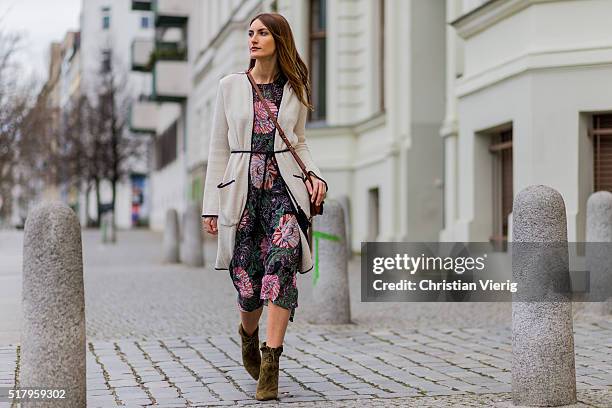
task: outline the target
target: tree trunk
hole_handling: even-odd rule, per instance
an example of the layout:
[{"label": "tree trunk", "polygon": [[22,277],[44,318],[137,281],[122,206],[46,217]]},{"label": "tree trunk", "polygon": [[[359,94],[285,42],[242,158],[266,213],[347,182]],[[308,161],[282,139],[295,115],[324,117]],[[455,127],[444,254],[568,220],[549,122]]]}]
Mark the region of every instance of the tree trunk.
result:
[{"label": "tree trunk", "polygon": [[97,177],[95,177],[96,200],[97,205],[96,224],[97,227],[100,227],[101,223],[101,202],[100,183],[100,179]]},{"label": "tree trunk", "polygon": [[116,205],[116,191],[117,179],[113,177],[112,184],[112,214],[111,225],[112,223],[111,230],[112,231],[111,238],[111,242],[116,242],[116,233],[115,235],[116,227],[116,213],[115,209]]},{"label": "tree trunk", "polygon": [[89,214],[90,198],[89,196],[91,191],[91,184],[88,182],[86,182],[85,187],[85,224],[88,228],[91,224],[91,218]]}]

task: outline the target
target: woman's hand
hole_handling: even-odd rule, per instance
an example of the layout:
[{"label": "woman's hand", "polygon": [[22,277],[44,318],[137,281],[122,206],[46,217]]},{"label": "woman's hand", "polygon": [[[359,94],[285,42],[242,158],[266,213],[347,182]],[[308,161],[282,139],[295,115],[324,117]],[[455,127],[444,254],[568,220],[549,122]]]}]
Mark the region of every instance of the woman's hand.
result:
[{"label": "woman's hand", "polygon": [[212,235],[217,235],[218,230],[217,229],[217,217],[204,217],[202,223],[205,231],[208,233]]},{"label": "woman's hand", "polygon": [[[315,202],[317,206],[323,202],[326,195],[326,186],[324,182],[319,179],[315,177],[310,177],[306,182],[307,189],[309,193],[311,198],[311,202]],[[310,184],[313,179],[314,186]]]}]

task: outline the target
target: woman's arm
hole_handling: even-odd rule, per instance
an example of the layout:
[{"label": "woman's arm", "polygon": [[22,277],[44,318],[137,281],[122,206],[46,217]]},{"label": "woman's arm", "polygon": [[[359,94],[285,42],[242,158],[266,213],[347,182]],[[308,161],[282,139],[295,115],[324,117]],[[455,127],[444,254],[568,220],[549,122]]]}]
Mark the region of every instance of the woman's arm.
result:
[{"label": "woman's arm", "polygon": [[202,217],[218,216],[219,212],[219,192],[217,185],[222,182],[222,178],[229,160],[230,150],[228,139],[228,131],[229,129],[224,107],[224,100],[222,84],[222,79],[218,87],[210,137],[206,177],[204,189],[202,209]]}]

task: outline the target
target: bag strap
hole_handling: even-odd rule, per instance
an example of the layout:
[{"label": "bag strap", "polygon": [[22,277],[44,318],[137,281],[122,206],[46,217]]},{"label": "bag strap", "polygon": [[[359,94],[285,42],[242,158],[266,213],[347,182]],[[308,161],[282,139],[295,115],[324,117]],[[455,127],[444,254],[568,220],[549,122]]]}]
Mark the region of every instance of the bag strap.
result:
[{"label": "bag strap", "polygon": [[303,162],[287,138],[284,132],[278,123],[276,117],[272,113],[267,103],[255,81],[250,73],[251,68],[245,72],[253,88],[256,92],[259,99],[262,103],[269,117],[274,123],[281,137],[291,152],[300,167],[306,178],[310,181],[311,174],[307,171]]}]

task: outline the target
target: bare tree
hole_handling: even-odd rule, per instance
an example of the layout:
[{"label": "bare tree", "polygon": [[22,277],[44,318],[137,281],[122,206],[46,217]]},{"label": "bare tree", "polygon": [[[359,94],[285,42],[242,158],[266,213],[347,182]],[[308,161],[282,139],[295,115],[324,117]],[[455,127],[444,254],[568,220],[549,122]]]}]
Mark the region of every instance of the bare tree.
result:
[{"label": "bare tree", "polygon": [[16,185],[21,185],[21,197],[25,204],[31,199],[35,191],[35,187],[30,178],[34,173],[37,164],[41,161],[33,159],[41,152],[36,149],[37,142],[34,137],[34,125],[41,116],[41,110],[32,110],[36,106],[35,91],[37,82],[33,79],[21,80],[21,68],[15,57],[20,48],[22,39],[20,35],[7,33],[0,27],[0,194],[2,198],[2,205],[0,209],[0,219],[7,218],[11,211],[14,190]]},{"label": "bare tree", "polygon": [[72,188],[78,191],[85,190],[86,208],[88,208],[88,200],[94,176],[99,173],[99,166],[96,160],[96,152],[92,135],[94,131],[93,127],[95,118],[93,109],[87,95],[79,94],[67,104],[61,113],[62,118],[60,130],[56,136],[59,148],[55,151],[53,163],[57,174],[56,183],[62,183],[67,188]]},{"label": "bare tree", "polygon": [[118,69],[119,64],[115,59],[112,53],[112,47],[104,52],[105,58],[102,64],[95,99],[91,124],[94,153],[91,163],[95,163],[96,171],[91,173],[97,193],[98,209],[98,223],[101,211],[100,190],[100,181],[105,180],[111,183],[112,196],[110,208],[115,212],[118,183],[126,178],[131,172],[131,165],[143,155],[143,144],[141,140],[131,136],[127,125],[131,98],[128,92],[128,80],[123,70]]},{"label": "bare tree", "polygon": [[46,183],[51,179],[47,176],[51,167],[50,144],[54,137],[48,124],[51,119],[52,112],[40,97],[28,109],[23,120],[20,124],[18,142],[16,148],[16,155],[19,159],[17,166],[18,177],[15,183],[21,187],[21,208],[26,208],[38,198]]}]

